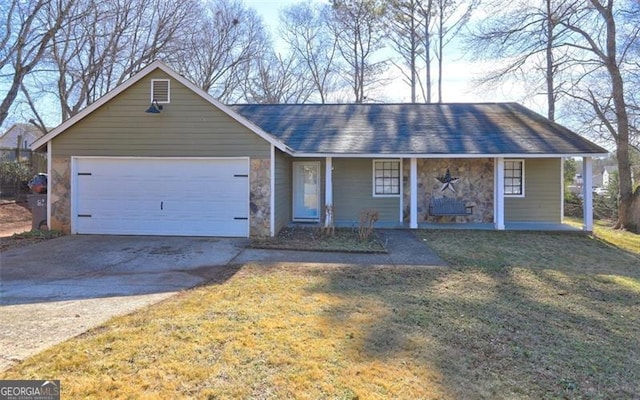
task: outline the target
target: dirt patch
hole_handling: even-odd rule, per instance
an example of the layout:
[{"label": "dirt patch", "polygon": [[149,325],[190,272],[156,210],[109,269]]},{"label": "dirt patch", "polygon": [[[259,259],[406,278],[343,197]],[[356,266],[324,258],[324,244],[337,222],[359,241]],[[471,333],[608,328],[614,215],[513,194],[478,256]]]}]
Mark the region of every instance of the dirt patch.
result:
[{"label": "dirt patch", "polygon": [[0,238],[7,237],[17,233],[20,233],[31,230],[31,225],[32,215],[26,203],[17,203],[14,201],[4,200],[0,200]]},{"label": "dirt patch", "polygon": [[0,251],[4,251],[15,248],[22,247],[40,242],[60,236],[62,232],[54,231],[45,231],[31,230],[32,224],[32,215],[30,211],[27,207],[26,203],[9,200],[0,200]]}]

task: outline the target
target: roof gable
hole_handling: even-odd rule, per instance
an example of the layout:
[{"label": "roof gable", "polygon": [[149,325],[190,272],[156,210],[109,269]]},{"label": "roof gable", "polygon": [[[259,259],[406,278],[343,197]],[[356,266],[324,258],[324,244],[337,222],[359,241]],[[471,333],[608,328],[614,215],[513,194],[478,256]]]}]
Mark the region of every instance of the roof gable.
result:
[{"label": "roof gable", "polygon": [[20,123],[15,123],[0,136],[0,147],[10,147],[8,148],[16,147],[18,138],[20,136],[23,143],[26,140],[29,145],[45,134],[32,124]]},{"label": "roof gable", "polygon": [[[263,131],[257,126],[218,101],[186,79],[180,75],[161,61],[156,61],[151,64],[105,95],[87,107],[77,114],[65,121],[46,135],[42,137],[32,144],[32,149],[38,149],[98,109],[157,69],[161,70],[172,78],[179,82],[213,106],[217,108],[254,133],[279,149],[286,152],[291,152],[281,141]],[[149,105],[141,104],[141,108]]]}]

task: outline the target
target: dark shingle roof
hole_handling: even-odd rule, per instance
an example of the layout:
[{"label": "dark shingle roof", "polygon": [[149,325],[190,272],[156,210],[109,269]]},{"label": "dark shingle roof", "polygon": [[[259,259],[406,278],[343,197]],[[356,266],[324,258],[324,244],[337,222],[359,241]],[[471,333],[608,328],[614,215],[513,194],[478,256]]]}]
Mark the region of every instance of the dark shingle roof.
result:
[{"label": "dark shingle roof", "polygon": [[453,154],[603,154],[605,150],[571,131],[516,103],[461,104],[330,104],[276,105],[232,105],[232,109],[284,143],[294,151],[301,153],[337,154]]}]

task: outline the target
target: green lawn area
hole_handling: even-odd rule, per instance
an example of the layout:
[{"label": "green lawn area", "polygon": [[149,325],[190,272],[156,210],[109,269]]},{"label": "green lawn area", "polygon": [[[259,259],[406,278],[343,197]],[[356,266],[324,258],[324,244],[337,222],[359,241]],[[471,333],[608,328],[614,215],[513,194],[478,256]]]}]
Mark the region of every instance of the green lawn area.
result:
[{"label": "green lawn area", "polygon": [[412,399],[632,399],[640,397],[640,248],[626,252],[595,238],[580,235],[482,231],[420,231],[420,238],[452,265],[448,268],[420,268],[314,265],[241,265],[230,269],[224,279],[182,293],[162,303],[113,321],[42,353],[0,375],[0,379],[62,379],[63,398],[103,398]]}]

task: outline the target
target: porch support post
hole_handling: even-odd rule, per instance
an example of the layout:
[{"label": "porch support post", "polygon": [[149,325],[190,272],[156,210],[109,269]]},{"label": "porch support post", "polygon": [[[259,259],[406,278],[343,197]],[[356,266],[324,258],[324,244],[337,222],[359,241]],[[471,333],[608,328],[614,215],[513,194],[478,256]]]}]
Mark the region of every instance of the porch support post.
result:
[{"label": "porch support post", "polygon": [[275,230],[275,146],[271,143],[270,154],[270,236],[274,237],[276,233]]},{"label": "porch support post", "polygon": [[592,164],[592,157],[583,157],[583,217],[584,215],[583,224],[583,230],[589,232],[593,231],[593,187]]},{"label": "porch support post", "polygon": [[[51,199],[52,193],[52,181],[53,177],[52,164],[52,145],[50,139],[47,143],[47,172],[48,176],[47,183],[47,226],[49,230],[53,229],[51,223],[52,225],[52,203]],[[71,179],[74,179],[73,174]],[[76,226],[72,226],[71,230],[72,229]]]},{"label": "porch support post", "polygon": [[333,168],[332,163],[332,157],[326,157],[325,166],[325,219],[324,226],[328,227],[332,226],[333,222],[333,212],[332,208],[333,204],[333,195],[332,172]]},{"label": "porch support post", "polygon": [[494,179],[494,224],[496,230],[505,230],[504,213],[504,158],[499,157],[494,159],[494,172],[495,170]]},{"label": "porch support post", "polygon": [[417,182],[417,158],[411,158],[410,161],[410,229],[417,229],[418,225],[417,196],[417,191],[418,187]]}]

